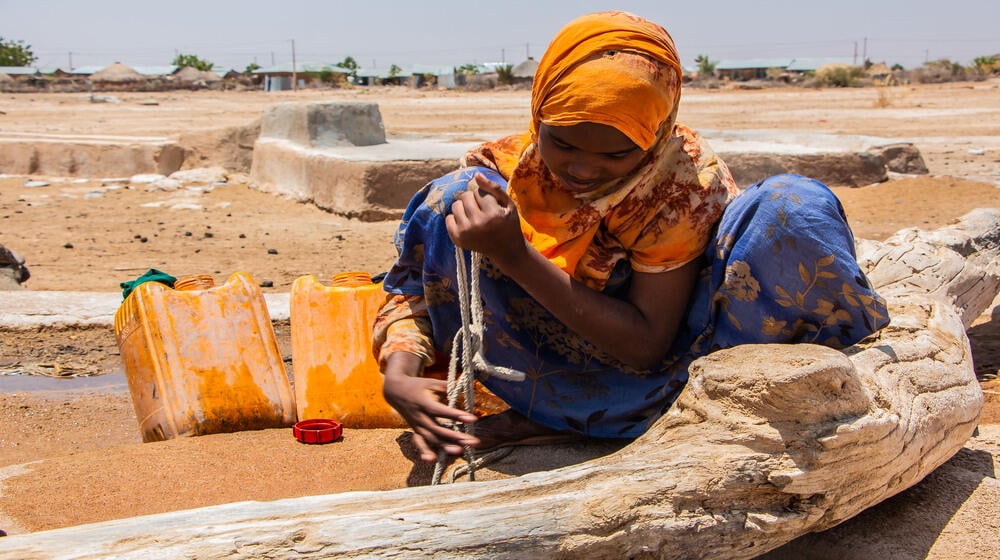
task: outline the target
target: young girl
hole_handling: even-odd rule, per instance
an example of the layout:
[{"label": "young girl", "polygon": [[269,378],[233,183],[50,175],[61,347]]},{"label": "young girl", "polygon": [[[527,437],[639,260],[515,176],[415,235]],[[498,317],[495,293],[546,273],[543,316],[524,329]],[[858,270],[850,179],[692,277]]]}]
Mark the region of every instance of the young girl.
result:
[{"label": "young girl", "polygon": [[[375,349],[385,376],[384,396],[412,426],[422,459],[432,461],[440,450],[457,455],[465,444],[479,447],[547,440],[564,434],[627,438],[638,436],[670,407],[687,380],[687,366],[699,356],[738,344],[811,342],[844,348],[887,324],[886,308],[857,266],[852,236],[838,200],[823,184],[795,175],[774,176],[740,192],[725,165],[696,133],[675,121],[681,90],[681,67],[671,38],[661,26],[625,12],[604,12],[579,17],[559,32],[540,61],[532,91],[529,132],[479,146],[464,157],[464,168],[430,183],[413,197],[395,238],[399,257],[383,284],[389,295],[375,324]],[[479,282],[485,317],[485,353],[489,362],[526,372],[526,380],[479,379],[512,410],[480,421],[476,437],[441,426],[439,419],[473,423],[477,417],[439,402],[446,382],[420,376],[439,354],[448,354],[454,334],[460,327],[455,246],[484,256]]]}]

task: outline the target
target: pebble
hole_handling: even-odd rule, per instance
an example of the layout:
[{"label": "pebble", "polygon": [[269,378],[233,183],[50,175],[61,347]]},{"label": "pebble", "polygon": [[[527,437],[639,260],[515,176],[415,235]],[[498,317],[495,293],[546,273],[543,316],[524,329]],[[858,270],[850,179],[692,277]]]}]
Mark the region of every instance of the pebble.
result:
[{"label": "pebble", "polygon": [[74,248],[73,244],[68,242],[64,244],[63,247],[67,249],[70,249]]},{"label": "pebble", "polygon": [[274,255],[278,254],[278,253],[277,249],[269,248],[267,251],[268,254]]},{"label": "pebble", "polygon": [[27,188],[33,188],[46,187],[50,185],[48,182],[39,180],[29,180],[24,182],[23,186]]},{"label": "pebble", "polygon": [[269,280],[264,280],[260,282],[259,286],[262,287],[269,288],[273,287],[273,281]]},{"label": "pebble", "polygon": [[132,184],[150,184],[155,182],[166,178],[166,176],[159,174],[138,174],[130,177],[129,182]]},{"label": "pebble", "polygon": [[968,149],[968,154],[973,155],[984,155],[985,153],[985,149],[979,148]]}]

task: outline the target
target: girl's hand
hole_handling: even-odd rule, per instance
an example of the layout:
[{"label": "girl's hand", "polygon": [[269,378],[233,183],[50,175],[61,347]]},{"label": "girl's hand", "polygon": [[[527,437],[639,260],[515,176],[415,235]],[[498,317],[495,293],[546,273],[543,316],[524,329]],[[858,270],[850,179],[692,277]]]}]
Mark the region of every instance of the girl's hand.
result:
[{"label": "girl's hand", "polygon": [[438,396],[447,392],[447,383],[443,380],[416,377],[420,366],[419,357],[402,352],[397,352],[389,356],[384,378],[383,394],[387,402],[404,418],[414,431],[414,442],[422,460],[429,462],[436,461],[440,449],[451,455],[460,455],[463,451],[463,446],[479,444],[479,440],[473,436],[447,428],[438,423],[437,418],[467,423],[475,422],[477,417],[462,410],[449,407],[441,403]]},{"label": "girl's hand", "polygon": [[502,268],[504,263],[520,257],[526,252],[526,243],[520,228],[520,222],[516,206],[503,189],[496,183],[477,173],[473,179],[476,187],[461,194],[451,207],[451,212],[445,219],[447,229],[450,237],[458,247],[486,255]]}]

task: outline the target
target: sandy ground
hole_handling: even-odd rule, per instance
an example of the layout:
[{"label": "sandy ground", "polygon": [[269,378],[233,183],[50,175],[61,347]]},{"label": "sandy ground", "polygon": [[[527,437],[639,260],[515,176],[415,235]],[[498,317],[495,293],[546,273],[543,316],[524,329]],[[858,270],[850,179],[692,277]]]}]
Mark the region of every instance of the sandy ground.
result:
[{"label": "sandy ground", "polygon": [[[333,446],[303,446],[294,441],[289,430],[268,430],[141,444],[129,396],[120,383],[104,391],[82,388],[72,379],[48,392],[28,391],[0,377],[0,530],[14,533],[249,499],[262,500],[361,489],[386,489],[428,483],[429,468],[414,462],[407,432],[398,429],[349,433]],[[33,290],[117,291],[119,283],[154,267],[175,274],[210,273],[220,281],[234,271],[247,271],[269,291],[287,292],[296,277],[311,273],[322,279],[347,270],[384,271],[393,261],[392,222],[366,223],[343,219],[312,207],[248,189],[245,176],[234,172],[226,185],[166,194],[99,178],[0,177],[0,243],[25,255],[32,275],[26,287]],[[996,81],[887,89],[821,90],[689,91],[682,102],[681,120],[700,130],[774,129],[868,135],[913,141],[922,151],[931,174],[856,189],[836,188],[857,237],[881,240],[903,227],[938,228],[976,207],[1000,207],[1000,84]],[[527,117],[527,92],[460,93],[383,89],[335,92],[122,94],[120,104],[93,104],[80,95],[6,95],[0,98],[0,136],[28,137],[43,134],[160,136],[244,124],[275,102],[344,98],[378,101],[390,139],[422,135],[447,136],[463,140],[486,139],[522,129]],[[881,557],[1000,557],[1000,539],[993,505],[1000,496],[995,475],[1000,447],[997,374],[1000,369],[1000,317],[995,308],[984,313],[969,332],[977,371],[989,400],[980,437],[932,477],[945,477],[957,487],[953,499],[927,504],[920,485],[829,532],[799,540],[788,557],[818,557],[836,541],[853,542],[855,549],[884,535]],[[122,374],[111,328],[0,331],[0,373],[29,366],[88,374]],[[896,535],[886,518],[913,525],[915,535]],[[279,348],[290,359],[287,325],[278,325]],[[48,181],[48,187],[25,187],[27,179]],[[558,448],[549,454],[558,465]]]}]

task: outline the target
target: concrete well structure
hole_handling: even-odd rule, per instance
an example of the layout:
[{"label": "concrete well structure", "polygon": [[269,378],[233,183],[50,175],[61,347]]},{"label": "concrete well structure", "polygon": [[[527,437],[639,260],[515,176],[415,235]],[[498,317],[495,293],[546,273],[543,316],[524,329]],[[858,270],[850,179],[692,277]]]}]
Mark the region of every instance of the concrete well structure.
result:
[{"label": "concrete well structure", "polygon": [[457,168],[459,158],[471,145],[428,138],[387,141],[377,103],[335,101],[337,102],[283,103],[270,108],[262,118],[260,135],[254,146],[250,183],[254,188],[287,196],[300,201],[310,201],[319,207],[339,215],[370,221],[399,218],[414,192],[431,180]]}]

